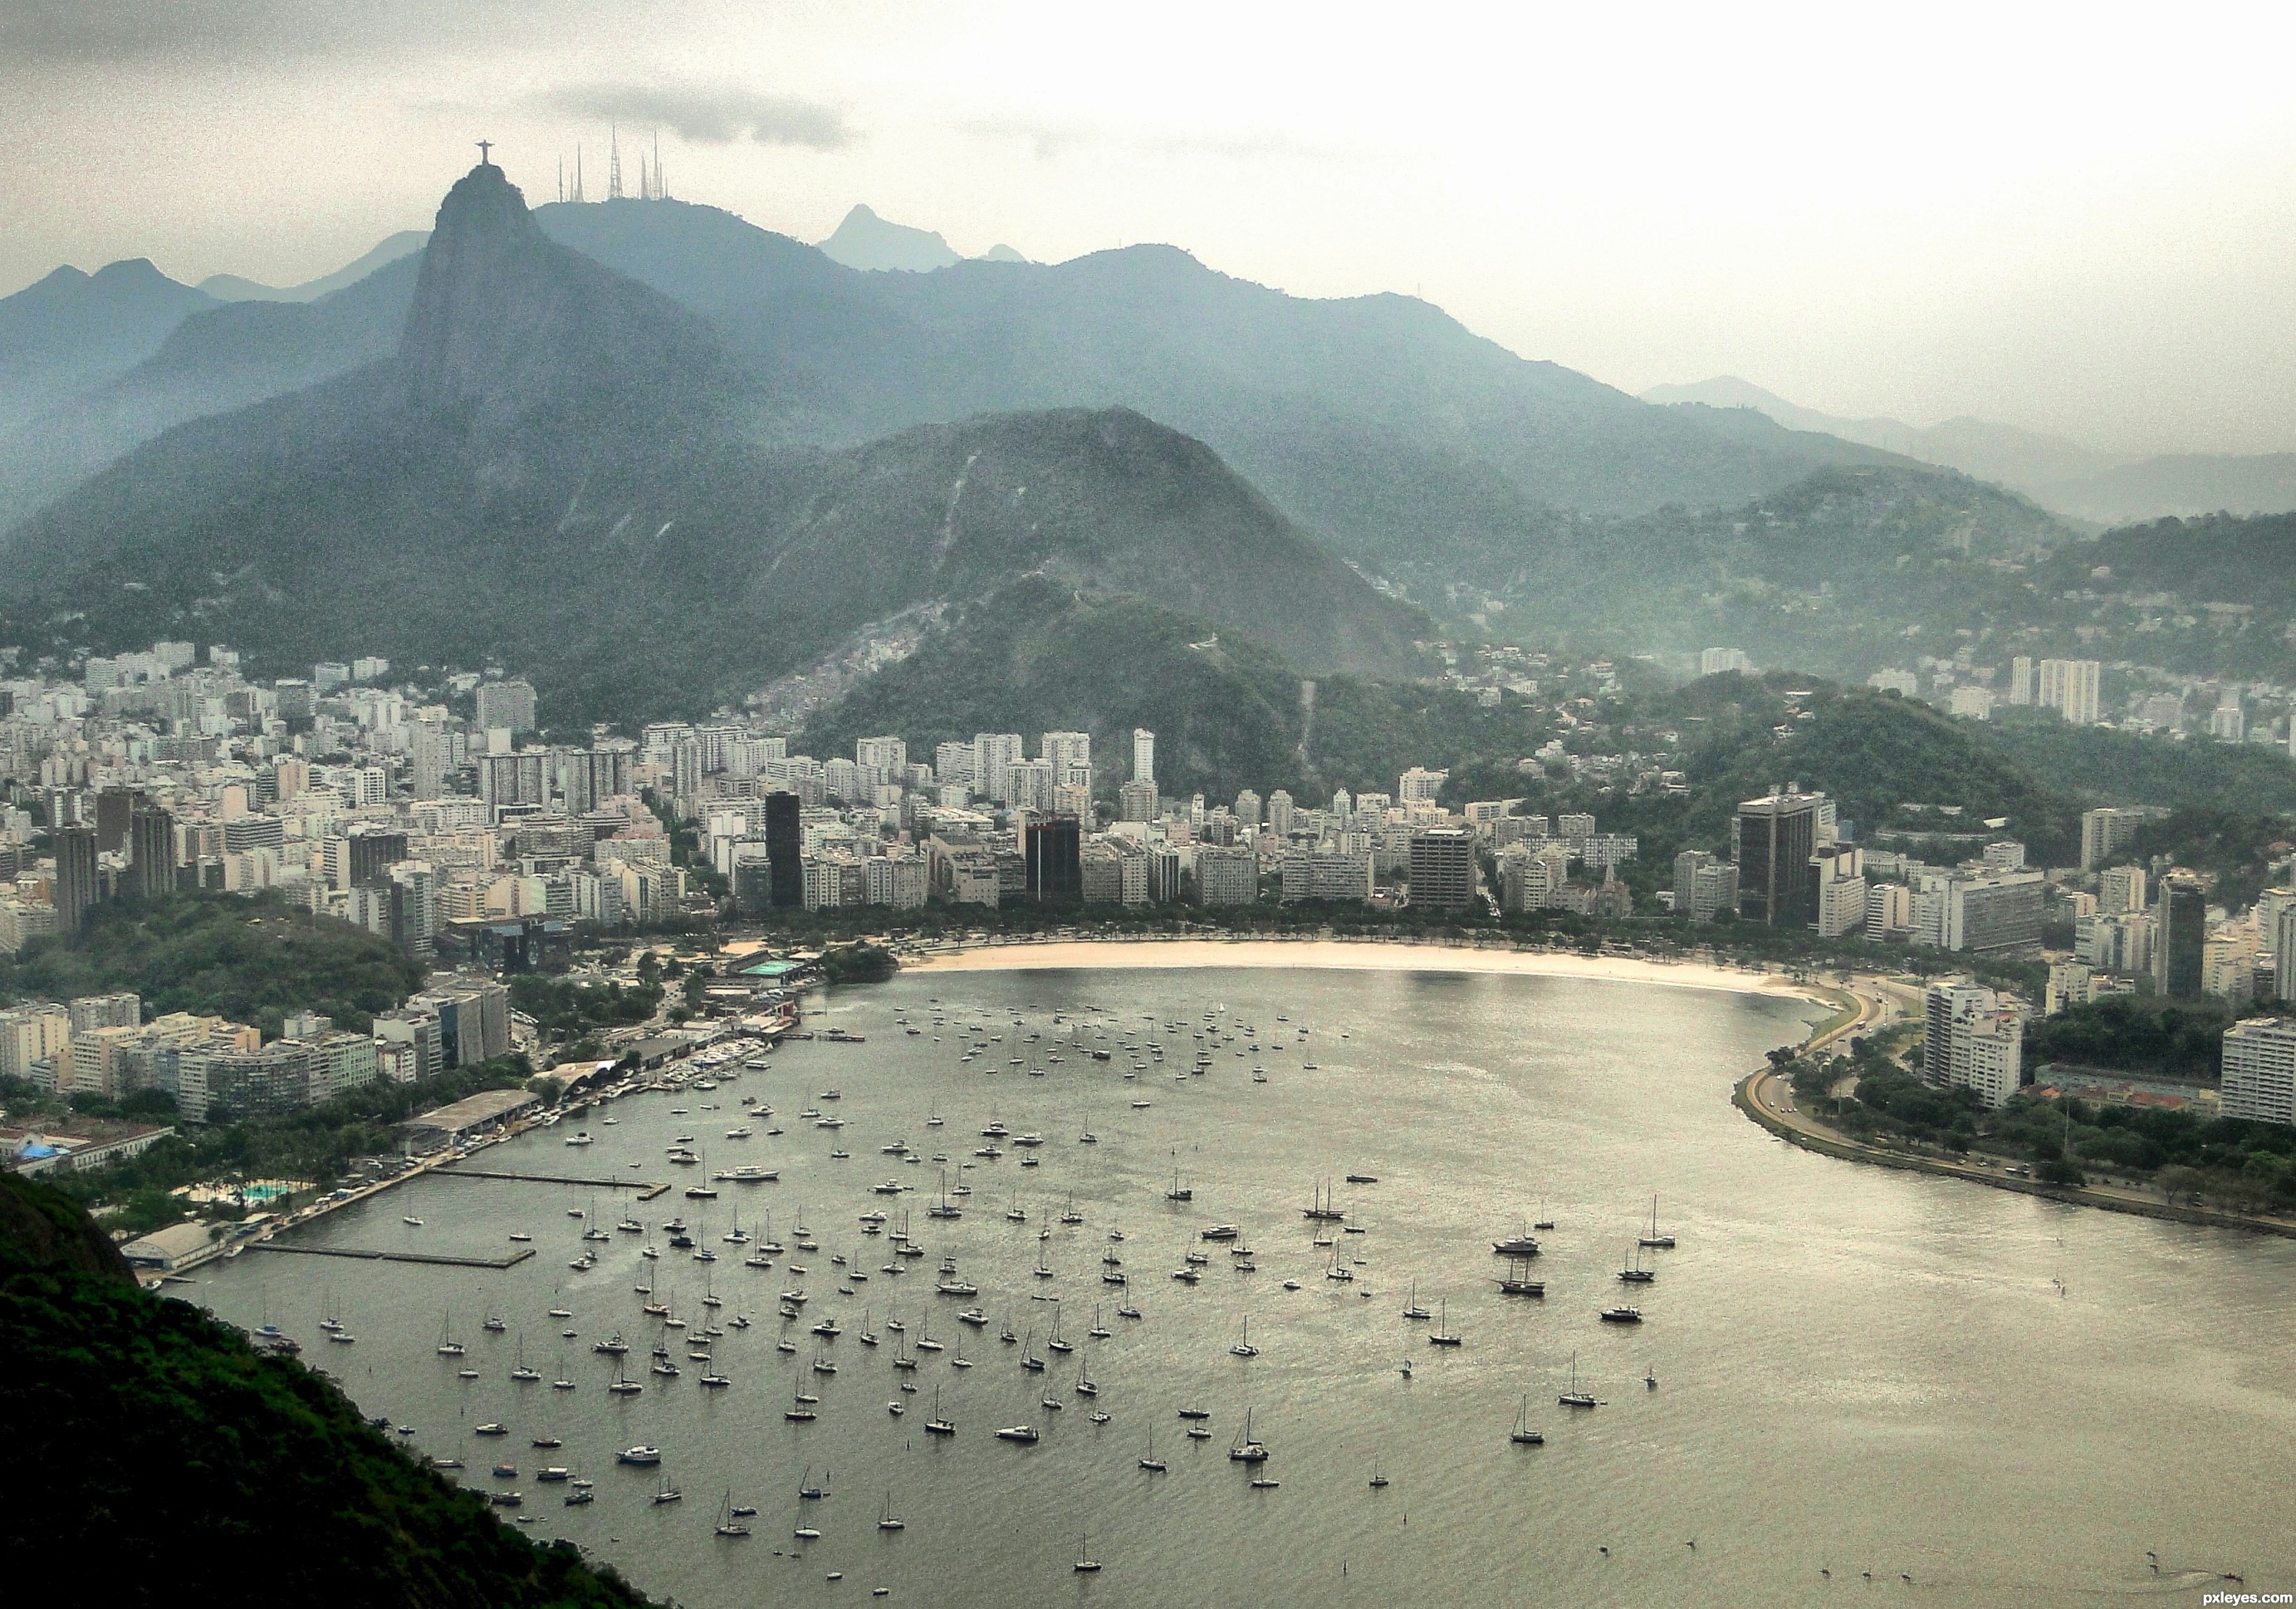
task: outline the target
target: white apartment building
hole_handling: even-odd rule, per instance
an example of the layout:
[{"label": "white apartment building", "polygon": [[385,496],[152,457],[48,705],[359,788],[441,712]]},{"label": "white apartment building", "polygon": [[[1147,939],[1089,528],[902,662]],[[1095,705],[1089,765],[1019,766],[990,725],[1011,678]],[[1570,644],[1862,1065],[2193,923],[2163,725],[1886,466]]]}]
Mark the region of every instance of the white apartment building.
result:
[{"label": "white apartment building", "polygon": [[2296,1123],[2296,1020],[2286,1018],[2256,1018],[2235,1023],[2224,1035],[2221,1066],[2222,1115],[2226,1117],[2286,1125]]}]

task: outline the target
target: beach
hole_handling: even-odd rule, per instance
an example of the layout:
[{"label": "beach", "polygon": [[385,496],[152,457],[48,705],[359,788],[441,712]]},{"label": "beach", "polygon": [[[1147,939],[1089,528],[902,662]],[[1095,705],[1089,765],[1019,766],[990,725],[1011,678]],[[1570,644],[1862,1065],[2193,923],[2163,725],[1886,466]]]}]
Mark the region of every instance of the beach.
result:
[{"label": "beach", "polygon": [[1410,971],[1533,976],[1660,984],[1672,987],[1824,1001],[1816,989],[1772,972],[1734,968],[1709,963],[1382,940],[1352,942],[1324,939],[1101,939],[1004,942],[903,955],[905,971],[997,971],[1056,969],[1170,969],[1204,968],[1303,968],[1331,970]]}]

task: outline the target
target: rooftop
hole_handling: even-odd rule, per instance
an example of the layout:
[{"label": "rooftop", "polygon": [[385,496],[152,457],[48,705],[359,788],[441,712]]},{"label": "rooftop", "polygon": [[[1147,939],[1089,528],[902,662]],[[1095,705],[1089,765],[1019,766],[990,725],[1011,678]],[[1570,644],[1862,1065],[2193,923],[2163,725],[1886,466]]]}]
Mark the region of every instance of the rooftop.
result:
[{"label": "rooftop", "polygon": [[537,1104],[538,1098],[521,1087],[478,1093],[455,1103],[418,1115],[408,1120],[406,1126],[434,1128],[450,1133],[459,1133],[499,1119],[520,1109]]}]

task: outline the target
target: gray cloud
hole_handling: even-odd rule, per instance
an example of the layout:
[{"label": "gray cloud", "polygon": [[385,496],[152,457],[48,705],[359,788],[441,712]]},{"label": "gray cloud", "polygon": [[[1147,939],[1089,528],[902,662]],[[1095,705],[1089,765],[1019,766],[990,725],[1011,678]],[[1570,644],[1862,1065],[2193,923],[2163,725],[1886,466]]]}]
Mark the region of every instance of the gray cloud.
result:
[{"label": "gray cloud", "polygon": [[1232,160],[1360,161],[1375,155],[1302,140],[1278,130],[1250,130],[1234,132],[1129,131],[1079,121],[1002,117],[970,119],[959,125],[961,131],[975,137],[1022,143],[1038,160],[1053,160],[1087,148],[1114,148],[1142,155],[1173,157],[1212,157]]},{"label": "gray cloud", "polygon": [[272,63],[283,58],[406,52],[505,35],[513,24],[523,26],[525,7],[514,0],[412,0],[344,4],[332,0],[0,0],[0,66],[16,68],[204,63],[242,61]]},{"label": "gray cloud", "polygon": [[594,84],[562,88],[545,98],[553,110],[578,117],[666,127],[693,143],[726,144],[744,137],[760,144],[798,146],[824,151],[856,144],[860,136],[839,110],[818,103],[727,86],[651,86]]}]

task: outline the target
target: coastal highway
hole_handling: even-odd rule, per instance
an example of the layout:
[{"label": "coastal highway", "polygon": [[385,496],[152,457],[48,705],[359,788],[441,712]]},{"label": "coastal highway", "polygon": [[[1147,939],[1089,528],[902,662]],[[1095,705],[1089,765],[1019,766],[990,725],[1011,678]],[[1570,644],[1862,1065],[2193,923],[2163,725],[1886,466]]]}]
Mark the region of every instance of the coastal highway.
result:
[{"label": "coastal highway", "polygon": [[[2296,1237],[2296,1219],[2227,1213],[2211,1208],[2171,1204],[2157,1192],[2118,1185],[2055,1186],[2007,1173],[2005,1162],[1914,1155],[1867,1144],[1827,1126],[1798,1107],[1789,1080],[1767,1066],[1739,1082],[1734,1101],[1760,1126],[1794,1144],[1838,1158],[1953,1178],[2077,1205],[2194,1223],[2240,1229]],[[1848,991],[1859,1002],[1857,1017],[1811,1039],[1802,1049],[1804,1054],[1816,1053],[1920,1003],[1919,992],[1893,980],[1867,976],[1855,979]]]}]

